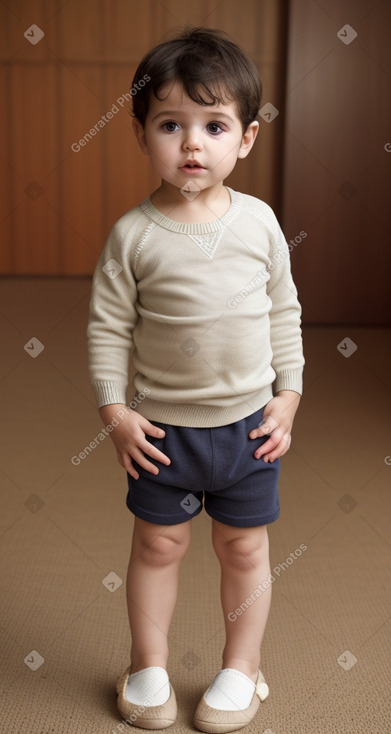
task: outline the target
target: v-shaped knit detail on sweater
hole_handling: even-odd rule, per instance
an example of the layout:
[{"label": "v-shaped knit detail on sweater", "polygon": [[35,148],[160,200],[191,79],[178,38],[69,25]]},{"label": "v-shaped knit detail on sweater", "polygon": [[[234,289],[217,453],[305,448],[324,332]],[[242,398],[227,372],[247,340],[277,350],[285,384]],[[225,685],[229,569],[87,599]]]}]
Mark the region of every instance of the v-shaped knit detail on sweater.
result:
[{"label": "v-shaped knit detail on sweater", "polygon": [[212,259],[222,235],[224,230],[222,229],[216,232],[204,235],[188,235],[192,241],[196,244],[209,259]]}]

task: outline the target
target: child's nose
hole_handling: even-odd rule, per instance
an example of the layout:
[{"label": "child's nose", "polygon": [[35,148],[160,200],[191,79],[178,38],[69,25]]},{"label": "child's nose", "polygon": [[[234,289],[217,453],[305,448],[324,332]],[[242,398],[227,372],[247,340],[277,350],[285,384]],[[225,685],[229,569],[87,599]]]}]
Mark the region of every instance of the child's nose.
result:
[{"label": "child's nose", "polygon": [[189,150],[201,149],[201,143],[200,134],[197,129],[193,128],[188,130],[184,138],[183,145],[184,149]]}]

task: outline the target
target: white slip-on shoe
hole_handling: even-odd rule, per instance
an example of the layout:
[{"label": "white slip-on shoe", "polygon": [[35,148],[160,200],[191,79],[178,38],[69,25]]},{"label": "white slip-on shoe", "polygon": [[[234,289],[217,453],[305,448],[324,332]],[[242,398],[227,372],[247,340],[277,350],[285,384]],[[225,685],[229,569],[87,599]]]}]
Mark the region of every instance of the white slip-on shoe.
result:
[{"label": "white slip-on shoe", "polygon": [[223,734],[241,729],[249,724],[252,720],[257,712],[260,702],[265,700],[270,692],[261,670],[259,670],[254,695],[249,707],[243,710],[231,711],[226,711],[209,706],[206,702],[205,697],[213,684],[206,690],[197,707],[194,718],[194,724],[197,729],[208,734]]},{"label": "white slip-on shoe", "polygon": [[128,720],[132,725],[138,727],[151,730],[155,730],[167,728],[175,722],[177,715],[177,704],[174,690],[170,683],[170,696],[166,703],[156,706],[147,706],[130,702],[126,697],[126,692],[131,666],[129,666],[125,672],[119,679],[117,683],[117,706],[120,713],[126,722]]}]

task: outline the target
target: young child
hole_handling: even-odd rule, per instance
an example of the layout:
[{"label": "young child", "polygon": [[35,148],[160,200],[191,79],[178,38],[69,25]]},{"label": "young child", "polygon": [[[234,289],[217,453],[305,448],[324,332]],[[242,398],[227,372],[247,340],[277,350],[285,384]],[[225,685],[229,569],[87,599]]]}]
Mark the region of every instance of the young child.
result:
[{"label": "young child", "polygon": [[[272,209],[264,202],[223,185],[239,158],[248,156],[258,132],[261,85],[256,68],[248,56],[221,31],[195,27],[151,50],[140,63],[133,81],[133,128],[139,144],[162,183],[148,198],[124,215],[113,227],[94,273],[88,330],[90,378],[102,419],[110,430],[119,462],[128,473],[127,507],[135,516],[127,583],[127,595],[131,637],[131,664],[117,685],[119,712],[128,722],[145,729],[162,729],[174,723],[178,707],[167,671],[169,629],[176,603],[179,569],[190,542],[191,520],[205,508],[211,519],[212,544],[221,566],[221,600],[226,632],[221,668],[202,698],[195,713],[194,725],[203,732],[230,732],[249,724],[269,690],[260,669],[260,649],[271,601],[267,524],[279,518],[278,477],[281,457],[290,447],[293,420],[301,396],[303,359],[300,323],[301,311],[290,270],[289,249]],[[135,374],[133,401],[126,407],[129,353],[132,346]]]}]

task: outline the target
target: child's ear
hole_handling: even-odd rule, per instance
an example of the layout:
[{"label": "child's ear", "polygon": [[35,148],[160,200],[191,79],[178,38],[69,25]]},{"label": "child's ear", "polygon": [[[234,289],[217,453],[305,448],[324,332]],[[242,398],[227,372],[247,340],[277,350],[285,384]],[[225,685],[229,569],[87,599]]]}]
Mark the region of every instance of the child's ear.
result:
[{"label": "child's ear", "polygon": [[238,154],[238,158],[245,158],[248,154],[253,146],[259,129],[259,124],[257,121],[253,121],[248,127],[243,136],[241,146]]},{"label": "child's ear", "polygon": [[145,132],[143,127],[140,122],[137,118],[133,118],[132,123],[133,130],[137,139],[140,148],[144,154],[148,155],[149,153],[145,137]]}]

